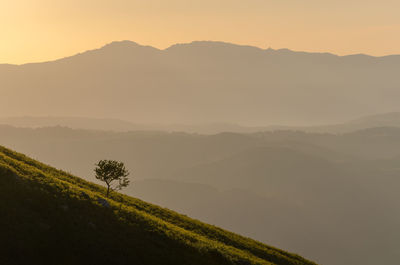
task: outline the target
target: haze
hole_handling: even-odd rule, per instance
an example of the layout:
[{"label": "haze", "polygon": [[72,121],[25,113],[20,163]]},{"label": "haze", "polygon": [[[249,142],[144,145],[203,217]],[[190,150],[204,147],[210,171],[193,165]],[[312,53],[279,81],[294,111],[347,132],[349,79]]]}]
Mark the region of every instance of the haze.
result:
[{"label": "haze", "polygon": [[71,55],[86,50],[101,46],[112,41],[128,39],[163,49],[175,43],[190,42],[194,40],[216,40],[256,46],[263,48],[286,48],[297,50],[319,52],[330,52],[342,55],[346,54],[363,53],[377,56],[400,53],[400,18],[398,14],[400,2],[392,0],[374,1],[351,0],[325,1],[307,0],[303,1],[253,0],[246,1],[228,0],[213,1],[209,0],[195,1],[173,0],[169,1],[157,0],[142,1],[138,0],[88,0],[84,1],[72,0],[22,0],[18,1],[2,0],[0,4],[0,63],[10,63],[17,64],[51,60]]},{"label": "haze", "polygon": [[195,42],[172,46],[164,51],[130,41],[110,43],[104,47],[52,62],[22,65],[0,65],[0,79],[2,83],[2,99],[9,104],[0,104],[0,116],[48,116],[114,118],[145,124],[176,124],[229,123],[254,126],[279,125],[311,125],[343,122],[363,116],[380,113],[400,111],[397,99],[400,95],[398,74],[399,56],[373,57],[359,55],[341,57],[330,54],[295,52],[288,50],[263,49],[220,42]]},{"label": "haze", "polygon": [[65,264],[218,265],[370,265],[399,263],[400,185],[400,34],[399,1],[364,1],[214,0],[194,1],[129,0],[68,1],[32,0],[0,1],[0,231],[4,264],[54,265],[55,258]]}]

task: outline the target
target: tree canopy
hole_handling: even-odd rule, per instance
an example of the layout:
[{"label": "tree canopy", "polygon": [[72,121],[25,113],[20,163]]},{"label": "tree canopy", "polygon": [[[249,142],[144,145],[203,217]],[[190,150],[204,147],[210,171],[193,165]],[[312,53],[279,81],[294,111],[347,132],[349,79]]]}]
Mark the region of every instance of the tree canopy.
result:
[{"label": "tree canopy", "polygon": [[94,170],[96,179],[100,180],[106,183],[107,187],[107,191],[106,196],[108,198],[110,191],[116,190],[120,190],[124,187],[127,187],[131,181],[128,179],[129,171],[125,167],[124,163],[119,161],[111,160],[101,160],[96,164],[96,168]]}]

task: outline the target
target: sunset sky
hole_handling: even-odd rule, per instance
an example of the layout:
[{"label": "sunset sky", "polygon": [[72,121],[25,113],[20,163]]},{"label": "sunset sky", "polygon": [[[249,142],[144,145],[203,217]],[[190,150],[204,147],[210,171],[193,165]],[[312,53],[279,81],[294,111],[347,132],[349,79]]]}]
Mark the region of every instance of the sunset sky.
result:
[{"label": "sunset sky", "polygon": [[302,0],[139,0],[0,0],[0,63],[11,63],[18,64],[56,59],[87,50],[97,48],[115,40],[129,40],[163,49],[175,43],[190,42],[194,40],[215,40],[275,49],[286,48],[297,50],[319,52],[330,52],[342,55],[357,53],[364,53],[378,56],[392,54],[400,54],[400,1],[396,0]]}]

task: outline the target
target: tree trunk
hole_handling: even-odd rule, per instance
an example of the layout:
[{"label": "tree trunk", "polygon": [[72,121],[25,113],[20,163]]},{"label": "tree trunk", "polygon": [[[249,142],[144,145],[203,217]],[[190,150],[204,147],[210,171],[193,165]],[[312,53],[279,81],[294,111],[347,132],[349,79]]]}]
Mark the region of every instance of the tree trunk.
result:
[{"label": "tree trunk", "polygon": [[109,194],[110,186],[111,185],[107,184],[107,192],[106,196],[108,199]]}]

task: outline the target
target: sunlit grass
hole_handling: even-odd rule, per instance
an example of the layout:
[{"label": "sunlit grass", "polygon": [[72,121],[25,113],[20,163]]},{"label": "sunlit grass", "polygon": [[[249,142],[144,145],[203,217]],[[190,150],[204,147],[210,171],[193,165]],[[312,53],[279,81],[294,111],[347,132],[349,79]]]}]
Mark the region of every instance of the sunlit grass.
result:
[{"label": "sunlit grass", "polygon": [[[50,264],[43,259],[48,255],[51,257],[60,253],[68,254],[64,264],[80,261],[87,259],[92,262],[97,258],[103,261],[109,260],[110,264],[124,264],[128,261],[136,261],[140,264],[297,264],[315,264],[298,256],[201,222],[167,209],[115,192],[107,199],[109,207],[102,206],[98,198],[105,198],[105,188],[51,167],[0,146],[0,198],[1,196],[0,209],[4,215],[2,227],[9,227],[5,233],[15,231],[7,237],[10,252],[22,251],[25,255],[17,255],[15,259],[24,261],[33,259],[42,260],[42,264]],[[24,240],[20,240],[26,233]]]}]

